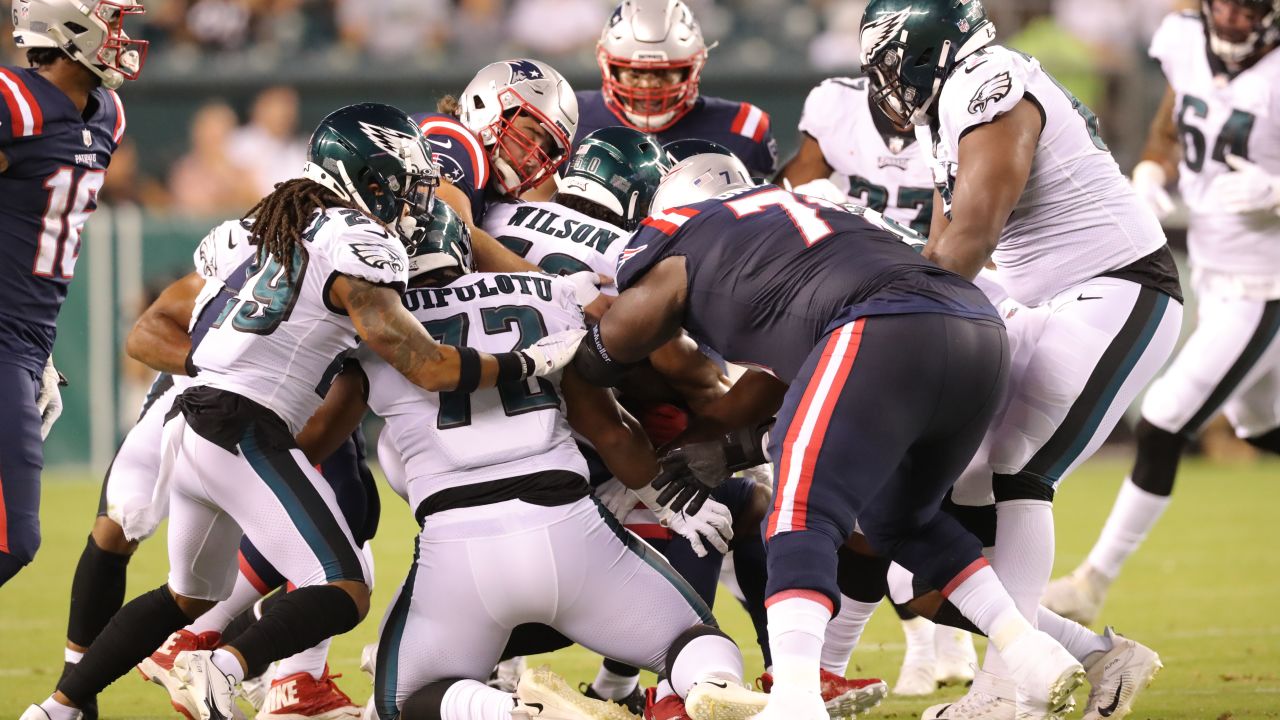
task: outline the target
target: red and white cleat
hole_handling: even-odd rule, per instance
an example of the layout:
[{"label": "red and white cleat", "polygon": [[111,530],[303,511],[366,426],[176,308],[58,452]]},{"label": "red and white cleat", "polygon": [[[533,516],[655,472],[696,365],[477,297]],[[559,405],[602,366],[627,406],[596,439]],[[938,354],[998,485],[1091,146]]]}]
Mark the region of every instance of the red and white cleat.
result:
[{"label": "red and white cleat", "polygon": [[[851,718],[878,706],[888,692],[887,684],[879,678],[845,678],[823,669],[820,671],[821,695],[831,719],[836,720]],[[772,675],[765,673],[757,680],[760,687],[766,694],[771,690],[773,683]]]},{"label": "red and white cleat", "polygon": [[318,681],[305,671],[273,680],[261,709],[256,720],[358,720],[363,710],[338,688],[334,680],[342,675],[330,675],[327,666]]},{"label": "red and white cleat", "polygon": [[221,633],[211,631],[198,634],[185,630],[179,630],[171,635],[163,645],[136,666],[144,679],[160,685],[165,683],[160,679],[172,669],[174,661],[178,654],[185,651],[214,650],[221,644]]},{"label": "red and white cleat", "polygon": [[676,694],[671,694],[659,701],[648,704],[644,712],[644,720],[690,720],[683,701]]}]

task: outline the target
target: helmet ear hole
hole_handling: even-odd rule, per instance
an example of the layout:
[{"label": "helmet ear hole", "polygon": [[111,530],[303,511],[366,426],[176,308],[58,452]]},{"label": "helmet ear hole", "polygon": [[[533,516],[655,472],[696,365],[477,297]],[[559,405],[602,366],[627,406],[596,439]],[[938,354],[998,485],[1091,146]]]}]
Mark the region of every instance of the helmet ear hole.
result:
[{"label": "helmet ear hole", "polygon": [[915,64],[916,67],[924,67],[932,64],[933,60],[934,49],[932,47],[925,50],[918,58]]}]

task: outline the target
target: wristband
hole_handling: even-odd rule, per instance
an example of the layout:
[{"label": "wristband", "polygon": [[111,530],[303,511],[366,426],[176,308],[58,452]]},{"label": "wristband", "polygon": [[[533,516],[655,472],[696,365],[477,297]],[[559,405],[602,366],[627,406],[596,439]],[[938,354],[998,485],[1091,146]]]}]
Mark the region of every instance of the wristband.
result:
[{"label": "wristband", "polygon": [[732,473],[769,462],[767,451],[767,443],[768,433],[774,422],[773,417],[753,427],[740,429],[723,435],[722,442],[727,469]]},{"label": "wristband", "polygon": [[479,388],[481,377],[481,363],[478,351],[469,347],[460,346],[456,348],[459,354],[460,368],[456,391],[468,393],[473,392]]},{"label": "wristband", "polygon": [[521,381],[531,374],[530,361],[523,352],[508,352],[506,353],[498,353],[494,355],[498,363],[498,375],[497,380],[498,384]]},{"label": "wristband", "polygon": [[579,346],[574,359],[575,366],[584,379],[595,385],[605,387],[614,387],[620,383],[627,371],[632,365],[619,362],[613,359],[606,350],[601,336],[600,325],[596,323],[589,331],[587,336]]}]

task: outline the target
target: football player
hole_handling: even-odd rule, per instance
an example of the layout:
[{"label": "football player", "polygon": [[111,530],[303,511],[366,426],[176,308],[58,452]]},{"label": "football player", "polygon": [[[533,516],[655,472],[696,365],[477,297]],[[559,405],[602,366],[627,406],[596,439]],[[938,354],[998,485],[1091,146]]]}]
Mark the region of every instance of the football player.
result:
[{"label": "football player", "polygon": [[[931,579],[1017,666],[1021,704],[1041,713],[1066,701],[1084,670],[1059,644],[1027,622],[982,557],[980,543],[950,516],[937,511],[944,495],[972,456],[1004,392],[1008,352],[1004,328],[987,298],[971,283],[923,258],[873,210],[850,209],[768,185],[757,187],[725,170],[725,155],[700,155],[684,160],[665,177],[642,229],[632,237],[618,270],[619,298],[579,348],[574,364],[590,381],[613,385],[622,371],[684,328],[728,360],[769,370],[749,392],[740,380],[728,395],[757,403],[746,410],[719,440],[683,444],[664,454],[660,501],[690,511],[724,476],[722,471],[774,461],[774,505],[767,522],[769,632],[774,665],[772,694],[747,697],[707,691],[707,701],[724,712],[759,713],[756,717],[813,720],[829,716],[820,691],[820,658],[826,626],[841,600],[837,584],[837,551],[853,533],[856,520],[873,547]],[[770,430],[767,416],[777,410],[777,421]],[[891,401],[894,414],[880,412]]]},{"label": "football player", "polygon": [[23,718],[58,720],[79,718],[78,706],[153,651],[167,637],[229,595],[236,576],[236,552],[242,531],[294,587],[230,646],[179,654],[171,670],[202,718],[231,718],[235,691],[246,670],[294,654],[355,626],[368,610],[368,567],[337,508],[335,494],[299,449],[293,436],[321,402],[316,392],[338,353],[363,342],[416,384],[431,389],[470,390],[553,372],[565,362],[582,333],[555,334],[526,349],[495,356],[436,344],[400,302],[407,264],[406,251],[425,231],[439,173],[413,120],[396,108],[371,103],[349,106],[326,116],[310,140],[303,177],[282,184],[249,212],[257,251],[242,289],[212,301],[219,310],[190,357],[198,372],[194,385],[176,398],[165,430],[160,482],[170,481],[170,574],[168,583],[125,604],[47,701],[30,707]]},{"label": "football player", "polygon": [[1269,0],[1205,0],[1200,11],[1168,16],[1152,41],[1151,54],[1159,62],[1170,85],[1153,126],[1142,161],[1133,171],[1134,186],[1161,212],[1171,207],[1163,185],[1174,176],[1190,209],[1188,240],[1193,283],[1198,299],[1198,326],[1167,370],[1146,395],[1137,429],[1137,458],[1099,538],[1085,562],[1069,576],[1050,583],[1043,602],[1052,609],[1085,624],[1095,621],[1106,593],[1127,558],[1136,550],[1169,502],[1181,453],[1211,417],[1222,410],[1240,437],[1264,451],[1280,452],[1280,243],[1280,100],[1273,91],[1280,81],[1280,2]]},{"label": "football player", "polygon": [[580,112],[575,144],[596,130],[621,124],[656,136],[661,142],[693,138],[717,142],[735,153],[757,178],[772,177],[777,167],[777,151],[768,114],[751,103],[731,101],[699,94],[699,84],[709,51],[695,17],[683,0],[623,0],[611,15],[597,46],[597,60],[602,76],[602,89],[578,92],[577,101]]},{"label": "football player", "polygon": [[122,139],[127,122],[117,88],[140,75],[148,43],[130,38],[123,28],[124,18],[145,12],[138,0],[13,0],[14,43],[26,52],[30,68],[0,66],[0,234],[0,262],[5,298],[0,315],[0,401],[7,409],[0,427],[0,587],[32,560],[40,543],[39,485],[43,459],[42,443],[61,410],[58,375],[51,362],[57,317],[74,273],[82,228],[94,209],[111,158]]},{"label": "football player", "polygon": [[[638,424],[619,408],[609,392],[587,384],[573,372],[500,385],[475,394],[423,392],[373,353],[359,353],[360,372],[340,377],[327,404],[335,408],[335,437],[347,433],[368,408],[383,417],[397,455],[395,476],[423,529],[416,543],[413,568],[384,619],[376,657],[374,703],[379,718],[497,719],[511,717],[632,718],[625,708],[579,696],[546,669],[525,671],[513,696],[484,684],[514,629],[526,623],[543,623],[598,652],[667,674],[676,692],[658,700],[673,708],[670,718],[700,680],[741,685],[741,658],[734,643],[716,629],[709,609],[668,563],[632,536],[591,495],[588,468],[570,429],[588,440],[611,470],[627,487],[645,488],[659,470],[651,446]],[[535,273],[472,273],[469,240],[464,227],[430,235],[411,258],[405,304],[433,336],[476,350],[499,352],[524,348],[551,332],[582,329],[584,321],[572,282]],[[466,648],[466,653],[437,651],[443,647]]]},{"label": "football player", "polygon": [[[802,194],[814,195],[838,202],[852,201],[871,208],[926,237],[932,220],[934,192],[932,174],[918,145],[912,125],[894,125],[872,100],[867,79],[835,77],[822,82],[808,94],[799,125],[801,145],[779,174],[779,182]],[[894,695],[906,696],[931,694],[939,684],[962,683],[972,680],[976,656],[971,635],[955,628],[938,628],[903,605],[893,605],[902,620],[907,646]],[[847,666],[850,652],[861,630],[860,616],[869,616],[877,603],[861,603],[846,595],[840,615],[833,619],[824,653],[824,669],[842,674]],[[876,597],[874,590],[864,597]]]},{"label": "football player", "polygon": [[[933,171],[936,190],[927,259],[970,279],[993,260],[1007,294],[1030,312],[1006,313],[1010,336],[1029,338],[1014,357],[1010,391],[973,466],[955,486],[954,500],[961,505],[987,505],[994,496],[997,519],[992,563],[1025,618],[1035,623],[1054,557],[1052,499],[1060,481],[1100,446],[1128,407],[1168,357],[1179,335],[1182,307],[1177,272],[1158,221],[1133,193],[1099,134],[1096,116],[1029,57],[994,44],[995,30],[979,0],[871,0],[862,20],[862,60],[874,101],[897,124],[913,123]],[[1108,635],[1093,637],[1093,648],[1084,659],[1092,686],[1085,717],[1103,711],[1127,712],[1134,697],[1159,669],[1159,658],[1146,647]],[[962,701],[927,710],[927,718],[1006,718],[1024,707],[991,679],[1005,676],[998,646],[989,646],[985,671]]]}]

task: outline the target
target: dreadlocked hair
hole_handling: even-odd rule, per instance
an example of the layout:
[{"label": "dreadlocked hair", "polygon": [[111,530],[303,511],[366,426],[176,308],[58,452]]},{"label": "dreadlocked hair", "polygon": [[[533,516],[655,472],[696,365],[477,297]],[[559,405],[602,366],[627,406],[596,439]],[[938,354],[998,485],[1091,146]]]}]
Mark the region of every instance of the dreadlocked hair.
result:
[{"label": "dreadlocked hair", "polygon": [[251,242],[258,246],[257,263],[262,264],[269,256],[283,266],[286,278],[291,275],[294,248],[302,245],[302,236],[312,215],[318,210],[336,207],[358,210],[355,205],[319,183],[305,178],[296,178],[278,184],[273,192],[266,196],[243,217],[243,221],[251,221]]}]

